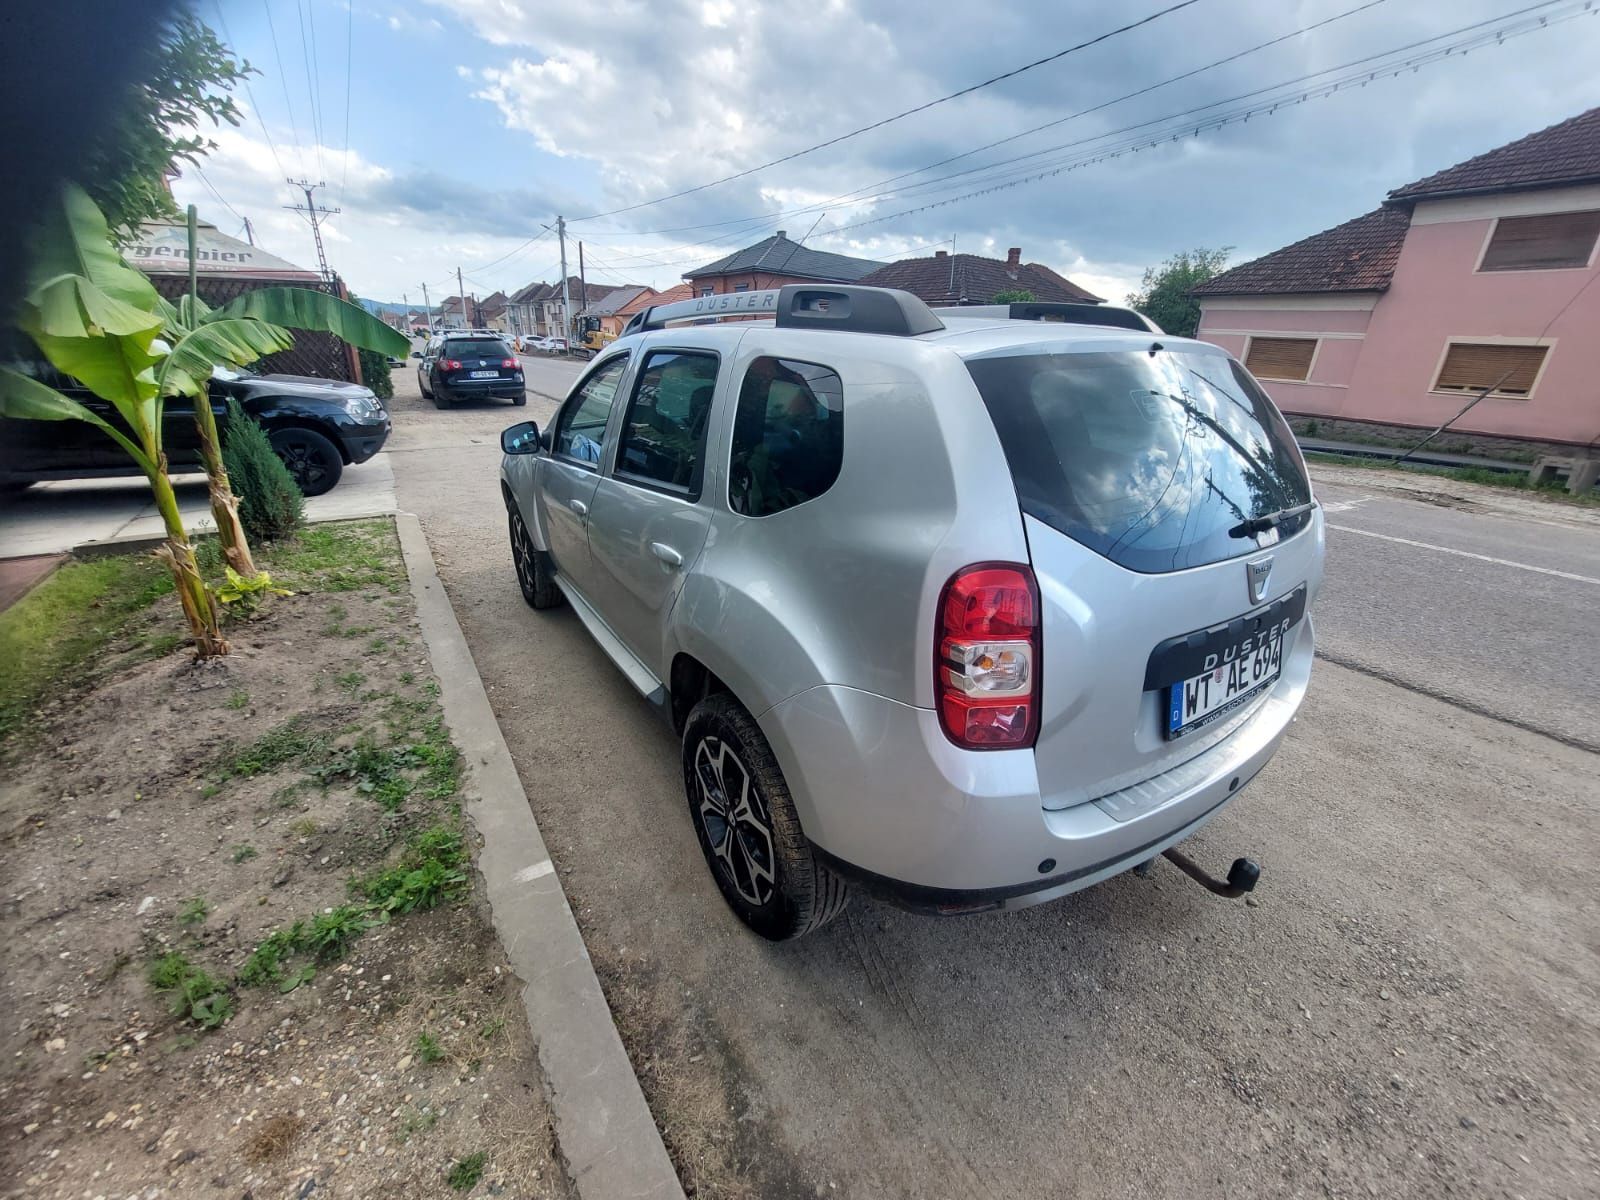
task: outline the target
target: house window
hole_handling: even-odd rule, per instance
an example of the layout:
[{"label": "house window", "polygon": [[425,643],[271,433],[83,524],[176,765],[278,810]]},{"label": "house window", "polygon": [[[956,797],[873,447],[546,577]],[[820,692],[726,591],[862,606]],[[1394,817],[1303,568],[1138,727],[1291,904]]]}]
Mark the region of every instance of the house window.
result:
[{"label": "house window", "polygon": [[751,286],[747,283],[742,283],[736,285],[734,289],[736,293],[748,292]]},{"label": "house window", "polygon": [[1479,268],[1483,271],[1501,271],[1578,268],[1587,266],[1600,233],[1600,210],[1501,218],[1497,222]]},{"label": "house window", "polygon": [[1308,377],[1318,342],[1313,338],[1265,337],[1251,336],[1245,364],[1248,370],[1259,378],[1290,381],[1305,381]]},{"label": "house window", "polygon": [[715,294],[713,286],[704,286],[699,292],[699,296],[704,297],[708,297]]},{"label": "house window", "polygon": [[1433,390],[1456,392],[1477,392],[1492,388],[1495,395],[1523,398],[1529,396],[1548,351],[1546,346],[1471,343],[1450,343]]}]

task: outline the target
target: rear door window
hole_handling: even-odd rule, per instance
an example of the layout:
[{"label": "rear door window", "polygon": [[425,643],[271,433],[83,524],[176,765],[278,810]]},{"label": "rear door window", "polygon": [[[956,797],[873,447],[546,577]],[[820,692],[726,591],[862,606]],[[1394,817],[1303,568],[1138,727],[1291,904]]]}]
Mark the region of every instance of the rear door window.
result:
[{"label": "rear door window", "polygon": [[[1146,573],[1176,571],[1257,551],[1257,542],[1240,530],[1246,521],[1307,503],[1311,492],[1298,446],[1280,414],[1250,374],[1226,355],[1187,348],[1061,354],[1026,346],[970,359],[966,362],[999,434],[1023,511],[1125,567]],[[1285,521],[1278,532],[1289,537],[1310,521],[1310,513]]]},{"label": "rear door window", "polygon": [[593,372],[566,403],[558,417],[553,446],[556,455],[597,467],[605,445],[605,433],[616,394],[627,365],[627,355],[620,355],[604,363]]},{"label": "rear door window", "polygon": [[822,365],[763,356],[752,361],[742,382],[733,429],[728,500],[732,511],[754,517],[773,515],[822,495],[836,480],[842,465],[842,381],[834,371]]},{"label": "rear door window", "polygon": [[698,498],[700,492],[708,421],[720,358],[714,353],[658,349],[645,357],[622,428],[615,473],[620,477],[644,481]]}]

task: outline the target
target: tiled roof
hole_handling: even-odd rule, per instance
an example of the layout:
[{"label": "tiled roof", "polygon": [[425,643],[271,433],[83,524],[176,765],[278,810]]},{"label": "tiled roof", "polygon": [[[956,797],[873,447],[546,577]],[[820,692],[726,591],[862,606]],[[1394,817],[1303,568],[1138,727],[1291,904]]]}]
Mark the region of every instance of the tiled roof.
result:
[{"label": "tiled roof", "polygon": [[613,288],[605,295],[597,299],[593,295],[593,285],[590,286],[591,298],[589,305],[579,314],[596,317],[615,315],[620,309],[641,294],[647,293],[650,289],[642,285],[624,285]]},{"label": "tiled roof", "polygon": [[1390,192],[1387,202],[1407,204],[1419,200],[1450,196],[1570,185],[1600,180],[1600,106]]},{"label": "tiled roof", "polygon": [[931,257],[906,259],[891,263],[857,281],[863,285],[896,288],[908,291],[930,304],[991,303],[997,293],[1026,289],[1040,302],[1097,302],[1101,299],[1040,263],[1022,263],[967,254],[938,254]]},{"label": "tiled roof", "polygon": [[671,303],[681,300],[692,298],[694,290],[691,284],[683,283],[662,292],[655,292],[646,288],[614,313],[620,317],[629,317],[647,307]]},{"label": "tiled roof", "polygon": [[1387,290],[1410,220],[1409,211],[1385,206],[1225,272],[1193,289],[1193,295],[1281,294]]},{"label": "tiled roof", "polygon": [[511,302],[518,304],[528,304],[546,298],[552,290],[552,285],[537,280],[511,294]]},{"label": "tiled roof", "polygon": [[716,261],[684,273],[684,278],[691,279],[755,271],[835,282],[853,282],[885,265],[879,262],[810,249],[789,240],[783,230],[770,237]]}]

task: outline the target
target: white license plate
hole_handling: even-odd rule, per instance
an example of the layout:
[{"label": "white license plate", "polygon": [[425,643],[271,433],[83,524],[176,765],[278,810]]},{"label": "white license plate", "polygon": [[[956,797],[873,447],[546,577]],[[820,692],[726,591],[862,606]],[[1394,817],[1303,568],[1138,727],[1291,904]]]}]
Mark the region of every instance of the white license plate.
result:
[{"label": "white license plate", "polygon": [[499,374],[499,370],[475,370],[470,372],[469,377],[475,379],[489,379],[498,378]]},{"label": "white license plate", "polygon": [[1198,730],[1246,703],[1251,697],[1274,682],[1281,672],[1282,633],[1253,647],[1249,652],[1234,656],[1209,671],[1171,685],[1168,698],[1167,737],[1176,738]]}]

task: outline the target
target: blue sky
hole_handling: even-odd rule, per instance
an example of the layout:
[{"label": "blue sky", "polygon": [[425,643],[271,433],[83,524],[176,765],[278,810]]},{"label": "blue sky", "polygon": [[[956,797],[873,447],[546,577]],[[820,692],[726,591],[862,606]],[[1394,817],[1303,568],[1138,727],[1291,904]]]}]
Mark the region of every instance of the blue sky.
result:
[{"label": "blue sky", "polygon": [[[328,180],[320,202],[344,208],[326,227],[330,263],[364,296],[417,302],[425,280],[436,302],[460,265],[477,294],[556,276],[554,238],[541,230],[559,211],[574,219],[654,199],[803,148],[1156,12],[1173,0],[995,3],[981,9],[947,0],[817,0],[804,8],[762,0],[354,0],[271,0],[241,0],[203,1],[196,11],[261,72],[236,96],[248,115],[242,127],[217,132],[218,150],[174,188],[228,233],[251,217],[263,246],[302,265],[316,261],[305,222],[281,207],[297,199],[281,182],[285,173]],[[1197,0],[1189,6],[1106,42],[826,150],[666,203],[571,224],[570,256],[584,239],[594,280],[670,286],[684,270],[782,228],[820,248],[884,260],[943,247],[1001,256],[1009,245],[1118,301],[1146,267],[1185,247],[1231,245],[1240,261],[1369,210],[1391,188],[1600,103],[1600,16],[1589,16],[1232,124],[937,208],[929,204],[1123,142],[1112,131],[1327,69],[1529,6],[1532,0],[1381,0],[1305,35],[934,172],[992,167],[941,185],[920,174],[886,189],[867,185],[1135,91],[1364,4],[1362,0]],[[1006,169],[992,163],[1077,142],[1085,145]]]}]

